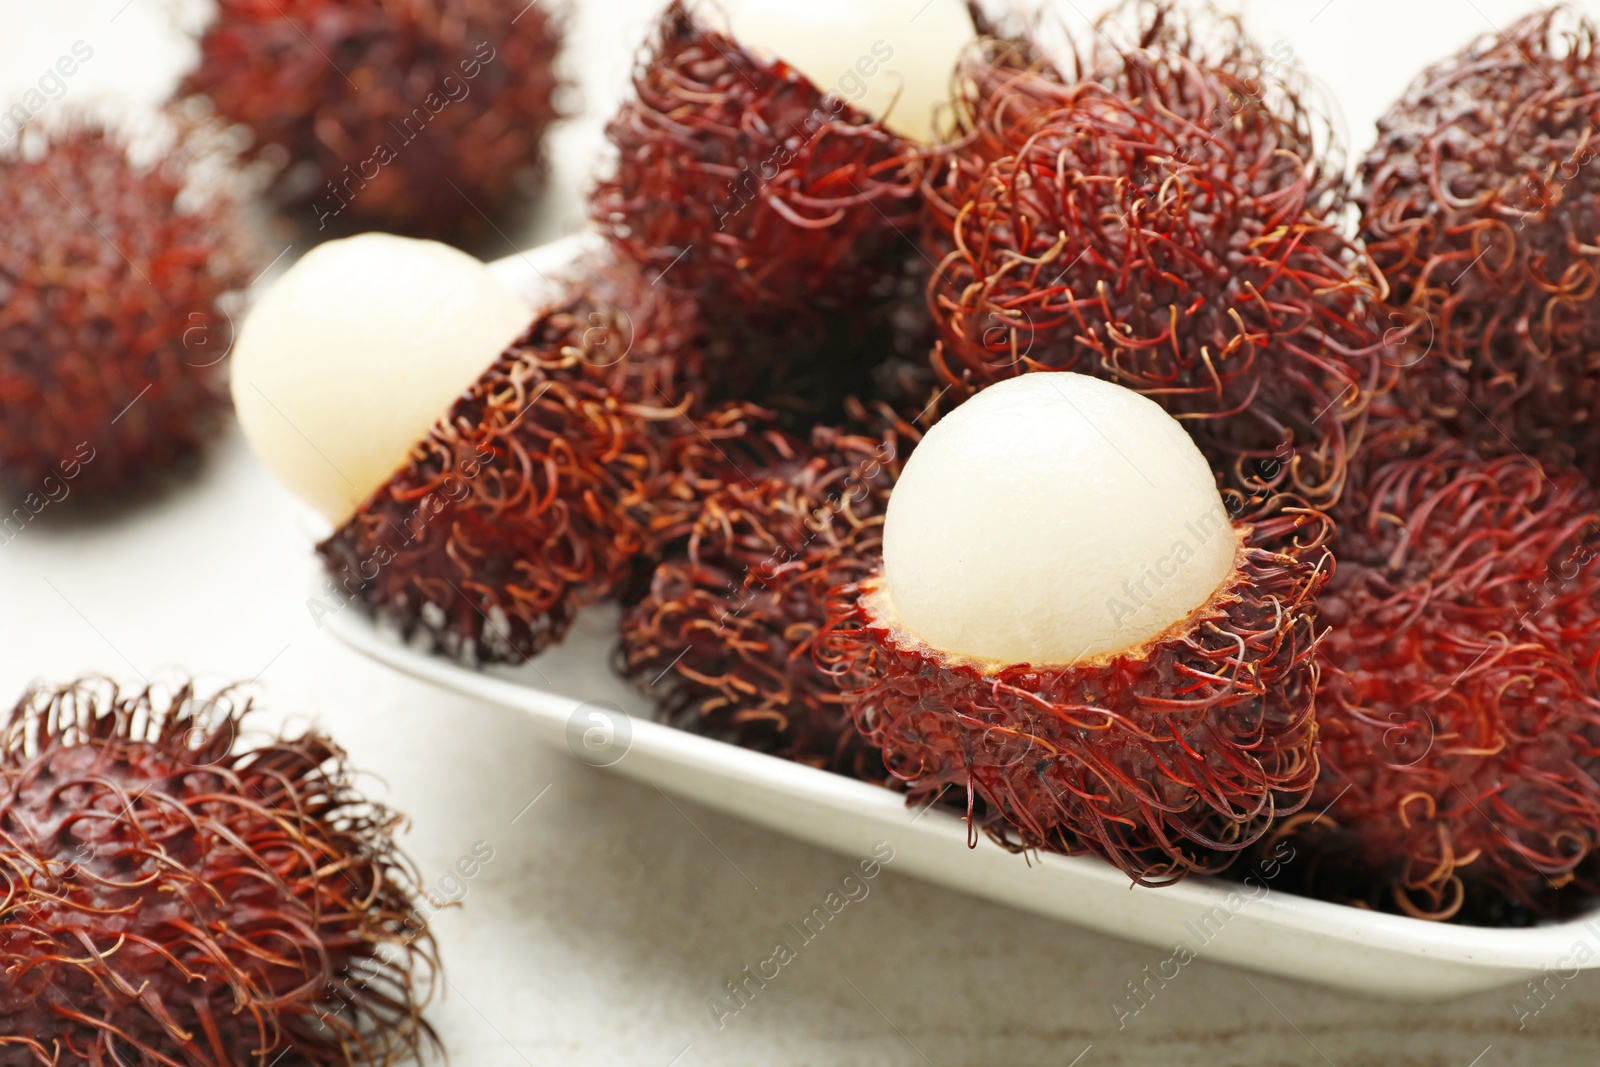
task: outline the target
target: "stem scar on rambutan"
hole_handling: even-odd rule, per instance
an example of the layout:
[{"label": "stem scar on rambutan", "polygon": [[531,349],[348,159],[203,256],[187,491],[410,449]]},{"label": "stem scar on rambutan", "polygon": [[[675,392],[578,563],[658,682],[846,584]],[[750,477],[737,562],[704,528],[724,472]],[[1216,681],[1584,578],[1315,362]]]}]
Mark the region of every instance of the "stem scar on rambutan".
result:
[{"label": "stem scar on rambutan", "polygon": [[1096,853],[1147,886],[1222,869],[1280,818],[1303,807],[1316,778],[1314,598],[1330,571],[1328,519],[1289,498],[1262,502],[1218,494],[1211,470],[1183,429],[1152,401],[1095,378],[1040,371],[991,386],[934,425],[911,456],[888,502],[881,572],[835,591],[815,657],[845,691],[862,734],[881,748],[886,766],[918,803],[963,788],[969,822],[1008,848]]},{"label": "stem scar on rambutan", "polygon": [[420,1011],[430,997],[438,961],[419,902],[421,879],[392,839],[403,819],[357,792],[341,749],[316,730],[250,745],[239,742],[253,700],[237,686],[202,696],[189,680],[126,691],[106,679],[86,679],[58,688],[26,693],[0,729],[0,954],[0,1052],[42,1065],[65,1062],[265,1066],[293,1053],[293,1063],[388,1066],[438,1045]]}]

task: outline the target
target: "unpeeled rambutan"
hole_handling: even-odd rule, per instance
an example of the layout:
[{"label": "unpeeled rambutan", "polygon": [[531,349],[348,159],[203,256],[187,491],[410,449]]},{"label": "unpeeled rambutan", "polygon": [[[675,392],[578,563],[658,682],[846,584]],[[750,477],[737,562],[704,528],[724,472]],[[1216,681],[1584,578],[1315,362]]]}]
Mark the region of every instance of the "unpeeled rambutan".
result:
[{"label": "unpeeled rambutan", "polygon": [[1321,776],[1310,808],[1326,811],[1289,825],[1308,892],[1430,919],[1521,920],[1570,908],[1577,888],[1593,889],[1593,860],[1600,841],[1600,706],[1596,699],[1600,652],[1600,574],[1592,564],[1600,550],[1600,496],[1572,469],[1545,468],[1521,455],[1485,460],[1458,443],[1421,444],[1410,455],[1379,440],[1360,462],[1351,492],[1338,513],[1337,572],[1323,598],[1323,682],[1319,702]]},{"label": "unpeeled rambutan", "polygon": [[399,818],[355,791],[340,748],[316,731],[247,748],[235,743],[251,700],[232,689],[202,698],[190,683],[128,691],[97,679],[31,692],[5,717],[0,746],[0,1060],[20,1064],[264,1065],[278,1061],[322,1065],[385,1065],[413,1056],[437,1040],[420,1016],[436,965],[425,921],[416,907],[419,878],[392,841]]},{"label": "unpeeled rambutan", "polygon": [[1593,23],[1563,7],[1528,16],[1425,71],[1378,124],[1378,141],[1361,166],[1363,237],[1391,287],[1395,323],[1410,333],[1402,392],[1413,413],[1437,419],[1485,452],[1535,451],[1549,445],[1571,444],[1592,474],[1600,448],[1596,417],[1600,400],[1600,304],[1600,251],[1594,222],[1600,187],[1593,163],[1595,123],[1600,121],[1600,60]]},{"label": "unpeeled rambutan", "polygon": [[54,500],[75,489],[112,493],[197,451],[221,423],[225,392],[219,364],[232,341],[232,321],[219,301],[248,283],[248,249],[225,198],[203,199],[186,188],[184,147],[149,166],[134,165],[122,136],[85,121],[52,130],[26,129],[15,150],[0,156],[0,211],[7,220],[7,238],[0,250],[0,484]]},{"label": "unpeeled rambutan", "polygon": [[407,234],[461,239],[480,236],[532,194],[546,130],[558,117],[555,98],[562,82],[553,68],[564,35],[561,20],[545,2],[512,5],[486,0],[224,0],[200,42],[201,64],[183,81],[183,92],[207,94],[220,116],[254,130],[256,156],[284,153],[292,166],[282,171],[277,193],[289,206],[309,208],[321,229],[349,232],[375,228]]},{"label": "unpeeled rambutan", "polygon": [[853,433],[819,426],[808,444],[770,431],[764,438],[772,454],[763,468],[746,470],[703,496],[682,546],[655,568],[647,592],[624,614],[618,669],[649,693],[669,724],[859,778],[881,781],[884,771],[876,750],[859,735],[838,686],[813,661],[813,648],[827,621],[826,598],[831,587],[864,579],[877,569],[887,497],[917,431],[900,423],[881,433]]},{"label": "unpeeled rambutan", "polygon": [[724,462],[714,440],[744,433],[742,421],[690,420],[701,413],[697,306],[669,290],[651,285],[629,262],[605,255],[579,266],[565,296],[545,310],[424,435],[405,462],[318,547],[335,585],[411,637],[420,635],[441,651],[483,662],[521,661],[563,637],[578,608],[605,598],[627,583],[638,557],[687,524],[696,500],[676,474],[683,450],[711,452],[719,470]]},{"label": "unpeeled rambutan", "polygon": [[928,183],[930,250],[941,259],[929,286],[929,303],[942,340],[933,359],[943,381],[967,392],[1032,369],[1071,369],[1100,376],[1148,395],[1185,423],[1211,461],[1238,487],[1253,492],[1291,491],[1319,504],[1338,498],[1347,456],[1367,402],[1388,380],[1376,314],[1383,283],[1359,247],[1342,235],[1337,219],[1342,201],[1325,165],[1314,156],[1307,114],[1292,91],[1255,89],[1254,72],[1236,68],[1257,50],[1241,45],[1213,61],[1185,54],[1191,38],[1156,28],[1128,53],[1093,52],[1083,62],[1083,81],[1068,85],[1056,74],[1018,67],[1014,54],[995,47],[972,54],[961,72],[969,93],[957,103],[962,137]]}]

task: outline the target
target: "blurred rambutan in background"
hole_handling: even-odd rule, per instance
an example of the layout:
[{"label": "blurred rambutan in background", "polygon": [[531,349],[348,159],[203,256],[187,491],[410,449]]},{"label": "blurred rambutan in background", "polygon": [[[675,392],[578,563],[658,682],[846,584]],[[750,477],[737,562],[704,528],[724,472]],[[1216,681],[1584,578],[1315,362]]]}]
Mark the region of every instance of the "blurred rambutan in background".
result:
[{"label": "blurred rambutan in background", "polygon": [[21,1064],[95,1063],[384,1065],[413,1057],[436,1040],[421,1016],[437,966],[419,899],[419,877],[392,840],[401,819],[356,791],[342,751],[318,731],[245,745],[240,736],[252,700],[234,688],[203,696],[188,681],[125,690],[106,680],[88,679],[61,688],[31,690],[0,724],[0,1059]]},{"label": "blurred rambutan in background", "polygon": [[1575,453],[1592,477],[1600,466],[1600,249],[1595,240],[1600,177],[1594,164],[1596,123],[1600,121],[1600,63],[1594,23],[1569,8],[1559,7],[1526,17],[1426,70],[1379,123],[1378,140],[1361,165],[1363,237],[1392,289],[1392,326],[1407,333],[1401,394],[1414,416],[1433,417],[1489,455],[1562,446]]},{"label": "blurred rambutan in background", "polygon": [[558,117],[559,76],[553,66],[562,43],[563,19],[546,0],[525,5],[483,0],[220,0],[217,15],[200,40],[201,64],[183,80],[181,92],[208,95],[219,115],[254,131],[253,155],[283,164],[275,192],[286,207],[307,213],[302,221],[319,232],[346,233],[370,229],[459,241],[480,238],[515,220],[536,194],[546,130]]},{"label": "blurred rambutan in background", "polygon": [[197,451],[222,421],[227,398],[220,364],[231,346],[234,326],[224,298],[249,284],[254,248],[235,218],[235,207],[226,189],[200,189],[190,183],[193,143],[180,136],[176,148],[151,162],[133,163],[126,137],[87,120],[45,128],[29,127],[0,160],[0,215],[6,219],[6,241],[0,245],[0,483],[32,500],[58,499],[77,489],[113,494]]}]

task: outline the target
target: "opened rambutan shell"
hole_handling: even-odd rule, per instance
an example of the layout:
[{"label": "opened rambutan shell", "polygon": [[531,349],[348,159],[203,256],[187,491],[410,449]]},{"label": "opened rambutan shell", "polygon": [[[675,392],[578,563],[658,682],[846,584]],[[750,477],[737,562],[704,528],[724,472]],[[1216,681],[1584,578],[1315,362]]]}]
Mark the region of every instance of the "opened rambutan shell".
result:
[{"label": "opened rambutan shell", "polygon": [[493,232],[491,227],[531,195],[546,130],[558,117],[555,100],[561,84],[553,65],[562,40],[562,23],[546,3],[508,5],[486,0],[354,0],[224,0],[200,43],[201,65],[184,79],[183,92],[207,94],[220,116],[254,130],[256,155],[284,152],[292,166],[282,172],[277,191],[288,205],[309,210],[317,229],[351,232],[375,228],[408,235],[463,239]]},{"label": "opened rambutan shell", "polygon": [[1575,471],[1543,468],[1522,456],[1483,460],[1461,445],[1447,444],[1415,456],[1373,451],[1339,513],[1338,572],[1323,596],[1323,684],[1319,702],[1322,774],[1311,808],[1326,811],[1292,830],[1309,892],[1428,918],[1538,916],[1570,906],[1600,843],[1600,574],[1592,565],[1600,536],[1600,497]]},{"label": "opened rambutan shell", "polygon": [[808,445],[775,434],[766,436],[774,453],[767,466],[706,493],[681,547],[655,568],[647,593],[624,615],[618,668],[654,698],[665,721],[682,728],[860,778],[879,781],[885,776],[877,750],[860,736],[838,686],[813,662],[813,648],[827,621],[827,596],[832,586],[868,578],[880,563],[882,526],[888,495],[916,432],[904,425],[873,436],[818,427]]},{"label": "opened rambutan shell", "polygon": [[1595,123],[1600,121],[1600,61],[1592,22],[1559,7],[1526,17],[1425,71],[1379,123],[1378,141],[1361,166],[1363,237],[1392,289],[1394,326],[1407,332],[1401,393],[1416,414],[1437,418],[1487,454],[1572,445],[1592,475],[1600,450],[1600,374],[1594,354],[1600,347],[1600,250],[1594,239],[1600,179],[1593,164]]},{"label": "opened rambutan shell", "polygon": [[629,263],[604,256],[579,267],[580,278],[554,306],[540,312],[528,329],[429,431],[403,466],[318,548],[339,596],[351,596],[404,633],[447,653],[480,662],[522,661],[563,636],[578,608],[606,597],[630,576],[636,558],[668,530],[683,527],[696,502],[672,480],[683,449],[717,452],[716,436],[742,434],[743,423],[691,422],[701,392],[695,303],[647,282]]},{"label": "opened rambutan shell", "polygon": [[[1321,163],[1310,155],[1311,133],[1292,99],[1276,109],[1238,92],[1246,83],[1236,71],[1209,69],[1177,53],[1129,53],[1113,68],[1102,54],[1089,65],[1085,78],[1101,70],[1106,84],[1090,80],[1068,86],[1050,74],[1016,68],[1013,56],[993,50],[975,53],[962,71],[970,94],[959,104],[964,136],[927,184],[930,253],[941,259],[929,286],[929,303],[942,340],[933,358],[942,380],[967,392],[1032,369],[1067,369],[1100,376],[1151,397],[1180,419],[1231,484],[1251,492],[1292,491],[1321,506],[1337,498],[1361,415],[1391,375],[1377,318],[1383,280],[1337,225],[1340,200]],[[1229,119],[1218,127],[1204,105],[1221,101]]]},{"label": "opened rambutan shell", "polygon": [[228,203],[219,197],[198,205],[184,202],[185,182],[177,154],[152,166],[134,167],[121,138],[96,126],[77,124],[49,132],[31,129],[23,135],[39,151],[0,156],[0,212],[6,220],[6,240],[0,247],[0,483],[34,496],[60,500],[77,488],[99,493],[119,491],[150,473],[194,454],[219,426],[226,399],[219,364],[232,342],[232,321],[218,300],[249,282],[246,251]]},{"label": "opened rambutan shell", "polygon": [[918,221],[922,150],[778,60],[767,60],[707,25],[677,1],[665,13],[652,44],[641,58],[634,80],[636,97],[623,105],[606,130],[617,151],[615,173],[601,181],[591,200],[591,214],[602,230],[657,277],[686,291],[753,310],[858,307],[882,277],[896,273]]},{"label": "opened rambutan shell", "polygon": [[933,802],[952,787],[964,791],[969,818],[1007,848],[1098,854],[1143,884],[1164,884],[1192,872],[1219,871],[1281,818],[1303,807],[1315,782],[1315,597],[1332,567],[1326,544],[1332,526],[1322,514],[1278,500],[1235,528],[1241,544],[1235,574],[1178,628],[1140,648],[1078,665],[988,665],[948,655],[925,644],[882,614],[881,576],[838,590],[816,655],[848,695],[859,730],[881,750],[889,772],[908,787],[912,802]]},{"label": "opened rambutan shell", "polygon": [[250,700],[231,689],[203,698],[188,684],[133,692],[93,679],[57,690],[34,690],[5,718],[0,750],[0,1028],[0,1060],[20,1064],[92,1063],[381,1065],[412,1057],[436,1040],[420,1016],[436,966],[425,920],[417,908],[419,877],[392,841],[400,818],[355,791],[340,748],[316,732],[246,748],[235,743]]}]

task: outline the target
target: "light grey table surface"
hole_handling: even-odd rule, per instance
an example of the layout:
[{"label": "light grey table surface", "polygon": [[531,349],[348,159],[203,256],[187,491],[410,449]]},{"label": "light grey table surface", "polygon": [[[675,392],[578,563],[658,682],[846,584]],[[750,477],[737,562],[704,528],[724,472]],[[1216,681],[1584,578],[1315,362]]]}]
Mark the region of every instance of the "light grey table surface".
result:
[{"label": "light grey table surface", "polygon": [[[1196,961],[1120,1031],[1109,1003],[1163,954],[977,901],[886,872],[865,901],[720,1030],[708,1005],[744,965],[765,957],[791,917],[804,913],[839,880],[847,861],[605,775],[537,745],[516,714],[474,706],[375,666],[316,629],[305,601],[316,574],[308,548],[316,529],[229,431],[196,478],[139,506],[76,519],[52,513],[0,548],[0,698],[9,699],[35,678],[62,680],[93,670],[131,679],[177,665],[217,678],[259,678],[272,717],[319,721],[348,747],[377,794],[413,817],[404,842],[441,894],[453,890],[446,872],[473,850],[494,852],[457,905],[436,917],[448,978],[428,1014],[460,1066],[491,1067],[562,1063],[679,1067],[716,1064],[1169,1065],[1559,1065],[1600,1061],[1600,980],[1588,974],[1568,984],[1519,1032],[1509,991],[1431,1007],[1376,1003]],[[1531,6],[1510,0],[1260,0],[1247,14],[1263,41],[1286,44],[1339,101],[1354,146],[1368,144],[1372,120],[1422,65]],[[96,52],[70,84],[69,101],[133,108],[164,93],[192,54],[175,34],[172,0],[0,0],[0,101],[10,101],[79,39]],[[566,67],[581,85],[589,109],[552,138],[552,186],[534,228],[509,242],[529,246],[575,229],[583,215],[579,193],[600,151],[599,125],[620,92],[654,0],[580,0]],[[1099,5],[1058,0],[1060,17],[1076,26]]]}]

